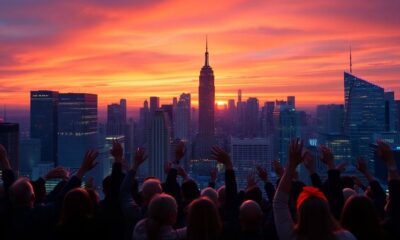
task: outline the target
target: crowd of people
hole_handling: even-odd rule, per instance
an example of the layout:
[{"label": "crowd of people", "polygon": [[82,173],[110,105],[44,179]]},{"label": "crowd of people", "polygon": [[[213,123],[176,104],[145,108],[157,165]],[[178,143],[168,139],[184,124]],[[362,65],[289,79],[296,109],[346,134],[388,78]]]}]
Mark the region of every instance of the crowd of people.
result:
[{"label": "crowd of people", "polygon": [[[175,239],[202,240],[230,239],[333,240],[400,239],[400,178],[391,148],[384,142],[378,140],[377,157],[386,164],[388,173],[388,194],[369,171],[363,158],[358,159],[357,169],[368,179],[368,185],[364,186],[359,179],[341,175],[343,166],[336,166],[332,152],[325,146],[320,147],[320,159],[327,167],[327,179],[322,181],[316,170],[314,157],[306,150],[301,140],[297,139],[292,141],[289,147],[287,164],[283,167],[278,162],[274,162],[274,170],[279,177],[276,184],[272,183],[265,168],[257,167],[258,178],[263,182],[264,188],[259,188],[255,176],[249,176],[246,189],[238,191],[236,182],[234,166],[228,153],[218,146],[213,147],[211,157],[224,166],[224,185],[216,188],[216,170],[211,171],[209,187],[201,190],[179,164],[185,153],[184,143],[179,144],[175,151],[175,160],[165,166],[166,179],[164,182],[153,176],[148,176],[140,185],[135,175],[147,158],[143,148],[138,149],[132,162],[131,167],[127,169],[121,145],[115,140],[110,153],[114,158],[112,173],[102,181],[102,190],[105,197],[101,200],[91,178],[82,187],[82,180],[87,173],[96,166],[98,153],[92,150],[87,152],[78,171],[72,177],[63,167],[57,167],[44,176],[34,181],[24,177],[17,178],[9,163],[5,149],[0,144],[0,164],[3,182],[0,188],[0,239],[44,239],[66,239],[70,240],[87,239],[100,239],[171,240]],[[310,175],[312,186],[307,186],[299,180],[296,170],[300,164],[304,164]],[[45,182],[49,179],[61,179],[52,192],[46,193]],[[362,193],[355,191],[356,186],[364,191]]]}]

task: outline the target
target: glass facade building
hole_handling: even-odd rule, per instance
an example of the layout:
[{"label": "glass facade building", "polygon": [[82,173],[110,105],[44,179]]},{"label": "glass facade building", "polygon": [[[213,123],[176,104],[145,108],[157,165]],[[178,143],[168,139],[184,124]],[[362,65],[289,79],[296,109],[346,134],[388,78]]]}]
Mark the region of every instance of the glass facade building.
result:
[{"label": "glass facade building", "polygon": [[59,95],[59,105],[58,114],[59,112],[58,137],[59,165],[61,165],[73,169],[79,168],[83,157],[86,151],[90,149],[98,149],[98,136],[97,99],[97,95],[93,94],[79,93],[64,93]]},{"label": "glass facade building", "polygon": [[[345,72],[344,77],[345,103],[344,133],[349,137],[351,143],[352,155],[353,159],[356,159],[360,155],[366,155],[369,151],[369,146],[372,142],[372,137],[373,133],[382,132],[385,130],[385,106],[384,89],[376,85],[359,78],[349,73]],[[373,170],[373,160],[369,159],[368,165],[371,170]]]}]

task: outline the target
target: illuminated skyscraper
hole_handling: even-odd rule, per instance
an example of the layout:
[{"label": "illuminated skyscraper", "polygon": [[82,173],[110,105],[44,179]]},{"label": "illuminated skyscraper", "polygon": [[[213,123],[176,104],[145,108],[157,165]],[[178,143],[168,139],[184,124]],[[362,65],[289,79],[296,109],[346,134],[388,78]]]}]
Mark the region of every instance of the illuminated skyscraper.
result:
[{"label": "illuminated skyscraper", "polygon": [[164,181],[164,166],[165,162],[169,160],[170,152],[170,135],[171,137],[169,118],[166,112],[162,110],[156,110],[153,117],[151,121],[150,132],[149,146],[148,150],[149,160],[149,173],[151,176],[155,176]]},{"label": "illuminated skyscraper", "polygon": [[389,91],[384,93],[385,103],[385,131],[388,132],[393,132],[397,130],[398,124],[398,115],[396,107],[395,97],[395,93],[393,91]]},{"label": "illuminated skyscraper", "polygon": [[59,165],[74,169],[79,168],[83,157],[86,151],[90,149],[98,149],[98,140],[97,95],[93,94],[79,93],[64,93],[59,95],[59,113],[58,117],[59,121],[58,130],[58,141],[59,161]]},{"label": "illuminated skyscraper", "polygon": [[179,100],[176,105],[174,120],[174,137],[183,140],[189,141],[190,139],[190,125],[191,119],[190,121],[191,111],[191,99],[190,94],[181,93]]},{"label": "illuminated skyscraper", "polygon": [[215,121],[214,117],[215,105],[215,96],[214,75],[213,70],[209,64],[209,59],[208,46],[206,41],[205,63],[201,70],[199,78],[199,126],[198,137],[196,143],[196,149],[195,153],[196,157],[201,158],[207,158],[209,157],[212,145],[214,145],[215,141]]},{"label": "illuminated skyscraper", "polygon": [[107,129],[106,131],[108,136],[120,136],[125,135],[126,121],[126,100],[124,99],[120,99],[120,104],[114,103],[107,106]]},{"label": "illuminated skyscraper", "polygon": [[41,163],[50,163],[56,165],[58,161],[57,158],[57,149],[58,115],[58,111],[59,93],[54,91],[31,91],[30,102],[30,137],[33,139],[40,139],[41,151]]},{"label": "illuminated skyscraper", "polygon": [[[352,155],[353,159],[360,155],[364,155],[368,153],[369,149],[369,144],[372,143],[372,134],[382,132],[385,130],[385,108],[384,89],[376,85],[359,78],[349,73],[345,72],[344,77],[345,103],[344,133],[349,137],[351,143]],[[372,162],[369,162],[369,168],[372,169]]]}]

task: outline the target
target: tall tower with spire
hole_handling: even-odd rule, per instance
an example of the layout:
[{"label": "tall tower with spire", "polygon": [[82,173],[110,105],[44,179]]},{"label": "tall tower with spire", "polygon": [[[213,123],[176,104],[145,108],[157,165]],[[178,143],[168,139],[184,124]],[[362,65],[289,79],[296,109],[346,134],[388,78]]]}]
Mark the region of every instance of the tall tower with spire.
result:
[{"label": "tall tower with spire", "polygon": [[214,113],[215,101],[215,96],[214,75],[213,70],[209,64],[208,42],[206,37],[206,42],[205,63],[200,72],[199,81],[199,125],[197,141],[196,146],[195,157],[200,158],[208,158],[210,154],[211,148],[214,143],[215,127]]},{"label": "tall tower with spire", "polygon": [[350,48],[350,73],[352,73],[352,58],[351,45]]}]

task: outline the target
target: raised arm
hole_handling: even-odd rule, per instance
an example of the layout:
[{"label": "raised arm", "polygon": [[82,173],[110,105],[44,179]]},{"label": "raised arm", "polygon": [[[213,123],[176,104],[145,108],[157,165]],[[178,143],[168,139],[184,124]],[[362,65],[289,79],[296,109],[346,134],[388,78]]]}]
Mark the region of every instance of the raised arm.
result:
[{"label": "raised arm", "polygon": [[303,161],[303,143],[298,139],[292,140],[289,146],[289,157],[286,168],[277,188],[277,192],[273,201],[273,207],[275,223],[278,235],[280,239],[290,239],[293,237],[294,229],[294,223],[290,211],[288,204],[290,194],[292,186],[292,180],[294,175],[296,171],[297,166]]},{"label": "raised arm", "polygon": [[313,155],[309,153],[304,160],[304,162],[303,164],[308,171],[310,176],[311,182],[313,186],[320,189],[321,191],[322,183],[320,177],[316,171],[315,160]]},{"label": "raised arm", "polygon": [[261,167],[262,166],[257,166],[256,169],[257,169],[257,173],[259,177],[264,184],[264,189],[268,198],[269,201],[272,202],[275,194],[275,188],[273,184],[269,181],[268,173],[266,169]]},{"label": "raised arm", "polygon": [[131,192],[132,187],[136,174],[137,170],[138,170],[140,165],[148,158],[145,156],[145,152],[143,148],[137,148],[132,166],[132,167],[128,172],[122,182],[120,191],[121,203],[121,207],[125,217],[131,221],[135,221],[139,220],[140,216],[140,208],[133,198]]},{"label": "raised arm", "polygon": [[342,183],[340,177],[341,171],[335,168],[334,157],[331,151],[327,146],[321,145],[320,150],[321,154],[320,159],[327,167],[328,171],[328,177],[327,181],[323,184],[323,191],[329,202],[330,207],[333,214],[339,220],[344,203],[344,198],[342,188]]},{"label": "raised arm", "polygon": [[226,206],[230,211],[225,212],[229,214],[228,218],[233,218],[238,216],[238,207],[237,185],[235,175],[235,173],[233,169],[233,165],[230,157],[228,153],[226,153],[223,149],[218,146],[214,146],[212,149],[211,158],[216,160],[220,163],[224,165],[225,169],[225,180],[226,202]]}]

